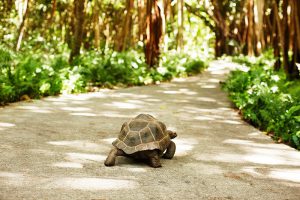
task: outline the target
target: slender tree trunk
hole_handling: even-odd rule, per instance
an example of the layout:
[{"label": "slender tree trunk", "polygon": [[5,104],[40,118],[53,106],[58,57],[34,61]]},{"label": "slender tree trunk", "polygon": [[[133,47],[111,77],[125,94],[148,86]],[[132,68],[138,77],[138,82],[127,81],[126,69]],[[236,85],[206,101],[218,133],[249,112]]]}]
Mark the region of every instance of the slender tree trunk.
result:
[{"label": "slender tree trunk", "polygon": [[290,68],[289,73],[290,71],[291,78],[299,78],[300,74],[299,75],[299,70],[296,64],[296,63],[300,63],[300,23],[300,13],[299,15],[300,9],[300,2],[298,1],[292,1],[291,4],[291,10],[292,8],[291,17],[291,27],[293,27],[292,42],[292,50],[293,54],[291,63],[290,64]]},{"label": "slender tree trunk", "polygon": [[[157,4],[157,0],[151,1],[153,0],[147,0],[147,4],[146,9],[147,10],[146,15],[146,20],[147,26],[146,31],[145,52],[146,63],[147,63],[149,67],[151,67],[155,66],[158,62],[160,51],[160,42],[162,34],[162,23],[161,12],[159,7]],[[153,14],[152,12],[153,9]]]},{"label": "slender tree trunk", "polygon": [[261,54],[262,52],[262,48],[263,50],[265,45],[263,39],[263,34],[262,30],[263,28],[263,24],[264,6],[264,0],[255,0],[254,8],[255,12],[254,11],[255,17],[254,16],[255,22],[255,32],[257,41],[256,42],[256,52],[257,54]]},{"label": "slender tree trunk", "polygon": [[99,11],[99,1],[97,0],[95,0],[93,10],[93,18],[94,34],[94,47],[97,49],[99,49],[100,43],[100,28]]},{"label": "slender tree trunk", "polygon": [[282,46],[283,56],[283,62],[284,68],[287,74],[291,73],[290,72],[289,67],[290,64],[289,63],[288,50],[289,52],[289,34],[288,17],[287,9],[288,7],[288,0],[283,0],[282,11],[283,16],[282,21],[282,32],[283,42]]},{"label": "slender tree trunk", "polygon": [[146,27],[145,24],[146,17],[145,14],[146,10],[145,9],[145,5],[144,0],[138,0],[137,2],[138,6],[137,4],[138,10],[138,37],[139,41],[143,41]]},{"label": "slender tree trunk", "polygon": [[254,56],[254,52],[253,39],[254,38],[253,29],[254,26],[253,21],[254,18],[253,13],[254,0],[248,0],[247,10],[248,14],[247,17],[248,25],[247,44],[247,54],[250,56]]},{"label": "slender tree trunk", "polygon": [[221,10],[223,10],[222,5],[216,0],[212,0],[212,5],[214,6],[213,15],[214,16],[212,16],[215,23],[215,37],[216,35],[215,44],[215,56],[218,57],[223,56],[221,55],[226,54],[228,53],[228,49],[227,40],[228,32],[226,22],[226,16],[227,15],[223,16]]},{"label": "slender tree trunk", "polygon": [[124,51],[128,46],[130,38],[130,34],[132,27],[132,16],[134,4],[134,0],[127,0],[126,5],[126,15],[124,23],[123,28],[120,39],[118,49],[117,47],[118,51]]},{"label": "slender tree trunk", "polygon": [[[25,3],[24,8],[24,12],[22,12],[22,10],[23,9],[19,8],[21,11],[18,12],[20,12],[19,15],[21,15],[22,19],[21,23],[18,30],[18,37],[17,42],[15,47],[16,51],[19,51],[20,49],[23,37],[26,27],[28,14],[29,14],[29,6],[30,0],[26,0]],[[20,4],[19,6],[21,6]]]},{"label": "slender tree trunk", "polygon": [[73,61],[74,57],[79,55],[83,37],[84,25],[84,10],[85,0],[74,0],[74,18],[75,22],[74,27],[74,33],[73,38],[72,47],[69,60],[71,62]]},{"label": "slender tree trunk", "polygon": [[56,0],[53,0],[52,4],[52,8],[50,17],[48,21],[48,26],[50,26],[53,20],[56,9],[57,4]]},{"label": "slender tree trunk", "polygon": [[162,10],[164,14],[161,16],[165,17],[163,19],[163,33],[162,37],[163,41],[163,45],[164,51],[167,51],[169,47],[169,35],[167,31],[167,22],[173,21],[171,19],[171,12],[172,14],[171,6],[171,0],[163,0],[163,10]]},{"label": "slender tree trunk", "polygon": [[183,0],[177,0],[178,12],[178,16],[177,14],[178,20],[178,26],[177,43],[177,51],[179,51],[179,53],[182,49],[184,44],[183,43],[183,29],[184,29],[183,25],[184,21],[183,10],[184,4]]},{"label": "slender tree trunk", "polygon": [[274,65],[274,68],[277,72],[281,67],[281,63],[280,56],[281,58],[280,49],[280,44],[282,44],[281,40],[280,35],[281,35],[280,30],[281,32],[280,25],[279,16],[278,12],[278,8],[279,0],[274,0],[273,3],[273,9],[271,13],[272,18],[272,25],[273,25],[270,35],[272,38],[272,44],[274,51],[274,56],[276,60],[276,61]]}]

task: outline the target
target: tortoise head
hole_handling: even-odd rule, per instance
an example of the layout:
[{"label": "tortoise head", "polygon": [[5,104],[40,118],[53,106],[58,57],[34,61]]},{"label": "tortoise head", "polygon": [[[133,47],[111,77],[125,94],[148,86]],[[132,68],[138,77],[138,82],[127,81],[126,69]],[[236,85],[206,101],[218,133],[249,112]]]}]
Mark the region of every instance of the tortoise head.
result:
[{"label": "tortoise head", "polygon": [[169,130],[167,130],[167,132],[172,140],[173,139],[176,137],[177,137],[177,133],[173,131]]}]

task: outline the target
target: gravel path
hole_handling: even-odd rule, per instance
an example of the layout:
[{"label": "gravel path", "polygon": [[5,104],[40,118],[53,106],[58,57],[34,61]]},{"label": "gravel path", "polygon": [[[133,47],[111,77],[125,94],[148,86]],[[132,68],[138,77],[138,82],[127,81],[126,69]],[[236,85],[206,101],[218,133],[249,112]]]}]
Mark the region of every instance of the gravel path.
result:
[{"label": "gravel path", "polygon": [[[75,95],[65,95],[26,102],[15,103],[0,109],[0,200],[37,199],[82,199],[86,200],[169,199],[198,199],[219,200],[234,199],[238,200],[249,199],[300,200],[300,152],[282,144],[276,144],[261,132],[244,122],[233,108],[225,93],[220,90],[219,81],[224,79],[227,72],[232,65],[223,61],[213,61],[208,70],[198,76],[153,86],[137,87],[115,90],[108,90],[94,93]],[[103,163],[111,147],[111,142],[117,135],[122,123],[140,113],[149,113],[161,120],[171,129],[177,131],[178,136],[174,141],[177,145],[177,151],[173,160],[162,160],[162,168],[155,169],[127,158],[119,157],[115,167],[105,167]]]}]

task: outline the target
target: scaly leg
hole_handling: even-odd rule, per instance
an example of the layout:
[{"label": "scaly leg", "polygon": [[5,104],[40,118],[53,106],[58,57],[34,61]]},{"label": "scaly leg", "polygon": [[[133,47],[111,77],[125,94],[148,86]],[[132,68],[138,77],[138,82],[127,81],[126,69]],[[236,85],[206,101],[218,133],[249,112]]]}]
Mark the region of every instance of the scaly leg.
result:
[{"label": "scaly leg", "polygon": [[115,161],[117,156],[123,156],[125,155],[123,151],[114,147],[110,152],[104,163],[106,167],[107,166],[113,166],[115,165]]},{"label": "scaly leg", "polygon": [[174,142],[172,140],[167,148],[167,151],[166,152],[163,156],[163,158],[168,159],[172,159],[174,155],[176,150],[176,146]]}]

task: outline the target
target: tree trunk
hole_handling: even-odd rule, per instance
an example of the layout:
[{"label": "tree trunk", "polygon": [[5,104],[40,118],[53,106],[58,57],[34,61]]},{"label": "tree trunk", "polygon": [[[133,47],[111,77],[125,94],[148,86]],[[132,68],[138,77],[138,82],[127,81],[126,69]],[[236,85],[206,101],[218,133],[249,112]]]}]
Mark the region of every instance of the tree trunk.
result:
[{"label": "tree trunk", "polygon": [[298,1],[292,1],[291,6],[292,11],[291,14],[291,25],[293,28],[292,41],[292,50],[293,54],[291,63],[290,64],[290,71],[289,69],[290,76],[292,79],[297,78],[300,76],[298,67],[297,67],[296,63],[300,63],[300,23],[300,13],[299,15],[300,9],[300,2]]},{"label": "tree trunk", "polygon": [[226,22],[226,16],[227,15],[223,16],[221,11],[224,9],[220,3],[220,2],[216,0],[212,0],[212,3],[214,7],[213,14],[213,16],[212,16],[215,23],[215,37],[216,35],[215,44],[215,56],[218,57],[223,56],[221,55],[226,54],[228,53],[228,49],[227,40],[228,32]]},{"label": "tree trunk", "polygon": [[289,34],[288,17],[287,9],[288,7],[288,0],[283,0],[282,11],[283,16],[282,21],[282,33],[283,41],[282,48],[283,62],[284,68],[287,74],[289,75],[290,73],[290,66],[288,54],[289,48]]},{"label": "tree trunk", "polygon": [[[159,7],[157,4],[157,0],[151,1],[153,0],[147,0],[146,10],[146,20],[147,26],[146,31],[145,52],[146,63],[147,63],[149,67],[151,67],[155,66],[158,62],[160,51],[159,47],[162,34],[162,23],[161,12]],[[152,12],[153,9],[153,14]]]},{"label": "tree trunk", "polygon": [[247,37],[247,52],[248,56],[254,56],[254,50],[253,41],[254,37],[253,30],[254,25],[253,22],[254,17],[253,12],[254,0],[248,0],[247,11],[247,20],[248,24],[247,28],[248,32]]},{"label": "tree trunk", "polygon": [[84,23],[84,10],[85,0],[75,0],[74,3],[74,22],[75,20],[74,27],[74,33],[73,38],[72,47],[69,60],[71,62],[73,61],[74,57],[79,55],[83,37]]},{"label": "tree trunk", "polygon": [[100,8],[99,10],[99,2],[100,1],[96,0],[95,1],[93,9],[93,17],[94,39],[94,47],[97,49],[99,49],[100,43],[100,27],[99,12]]},{"label": "tree trunk", "polygon": [[178,28],[177,41],[177,51],[179,51],[179,53],[182,49],[184,44],[183,43],[183,29],[184,29],[183,25],[184,21],[183,10],[184,3],[183,0],[177,0],[178,16],[177,14],[178,22],[177,20],[178,24]]},{"label": "tree trunk", "polygon": [[263,28],[263,24],[264,6],[264,0],[255,0],[255,4],[254,6],[255,10],[254,14],[255,14],[254,20],[255,18],[255,32],[257,41],[256,42],[256,52],[257,54],[261,54],[262,52],[262,48],[263,50],[265,45],[263,39],[263,34],[262,30]]},{"label": "tree trunk", "polygon": [[134,4],[134,0],[127,0],[126,5],[126,15],[124,23],[123,28],[120,39],[118,48],[116,49],[119,51],[124,51],[128,47],[130,39],[130,34],[132,27],[132,16]]},{"label": "tree trunk", "polygon": [[[28,14],[29,14],[29,6],[30,0],[26,0],[25,3],[24,8],[24,12],[22,12],[22,8],[19,14],[21,15],[22,21],[19,27],[18,32],[17,42],[15,46],[16,51],[19,51],[20,49],[23,37],[26,27]],[[21,6],[20,4],[19,6]]]},{"label": "tree trunk", "polygon": [[137,2],[138,6],[137,4],[138,10],[138,37],[139,41],[143,41],[144,39],[144,35],[146,27],[145,24],[146,17],[145,14],[145,7],[144,0],[138,0]]},{"label": "tree trunk", "polygon": [[273,3],[273,8],[271,14],[272,19],[272,23],[273,27],[269,27],[272,28],[271,32],[269,33],[272,38],[272,44],[274,51],[274,56],[276,60],[275,64],[274,65],[274,70],[277,71],[281,68],[281,63],[280,56],[281,58],[280,49],[280,44],[282,44],[282,42],[278,42],[282,40],[281,39],[280,34],[281,36],[280,30],[281,32],[280,25],[278,10],[279,0],[274,0]]}]

